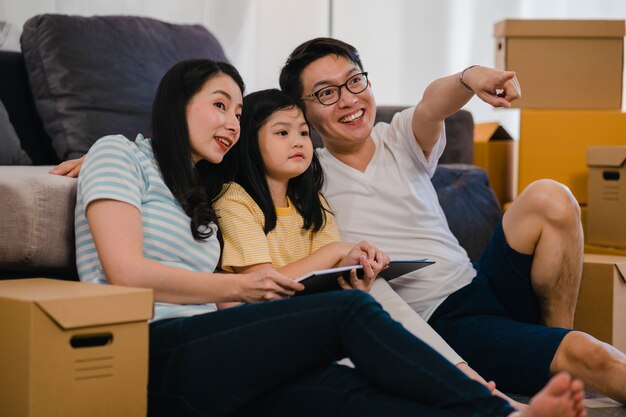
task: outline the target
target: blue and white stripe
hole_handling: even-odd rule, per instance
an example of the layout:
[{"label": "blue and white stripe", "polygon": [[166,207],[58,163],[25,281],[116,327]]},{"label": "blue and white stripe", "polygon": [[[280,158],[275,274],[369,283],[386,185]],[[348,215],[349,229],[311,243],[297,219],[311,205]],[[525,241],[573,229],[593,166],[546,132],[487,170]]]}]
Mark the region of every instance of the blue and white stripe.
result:
[{"label": "blue and white stripe", "polygon": [[[82,168],[79,179],[75,217],[76,259],[80,281],[108,284],[97,254],[92,236],[85,217],[85,210],[90,202],[100,199],[111,199],[128,203],[138,208],[142,212],[143,242],[143,252],[145,257],[167,265],[200,272],[211,273],[216,268],[220,254],[220,246],[215,234],[205,241],[195,241],[190,230],[190,220],[163,181],[155,160],[150,140],[139,135],[134,143],[122,135],[104,137],[97,141],[90,150]],[[215,311],[215,304],[197,305],[181,305],[156,302],[154,320],[192,315]]]}]

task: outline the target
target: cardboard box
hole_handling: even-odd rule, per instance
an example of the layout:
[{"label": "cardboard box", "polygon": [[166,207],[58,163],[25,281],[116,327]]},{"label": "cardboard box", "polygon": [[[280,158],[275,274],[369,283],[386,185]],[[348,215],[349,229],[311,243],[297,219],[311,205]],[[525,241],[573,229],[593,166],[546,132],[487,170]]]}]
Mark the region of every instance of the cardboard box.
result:
[{"label": "cardboard box", "polygon": [[0,320],[2,324],[0,339],[0,407],[3,416],[20,417],[85,417],[106,416],[145,417],[147,400],[148,352],[148,319],[152,317],[153,299],[151,290],[46,279],[0,280]]},{"label": "cardboard box", "polygon": [[626,257],[591,254],[584,254],[583,277],[575,315],[574,328],[587,333],[614,346],[622,351],[626,351],[626,327],[624,323],[626,319]]},{"label": "cardboard box", "polygon": [[579,203],[584,204],[588,203],[587,192],[588,173],[586,161],[586,150],[588,146],[626,145],[626,113],[620,111],[546,110],[536,110],[524,109],[520,111],[519,172],[518,194],[533,181],[544,178],[551,178],[568,186]]},{"label": "cardboard box", "polygon": [[589,169],[588,186],[588,221],[587,240],[590,244],[626,248],[626,193],[626,146],[611,146],[607,147],[587,147],[587,164]]},{"label": "cardboard box", "polygon": [[626,248],[621,249],[619,248],[593,245],[585,242],[584,249],[584,253],[595,254],[618,256],[626,257]]},{"label": "cardboard box", "polygon": [[495,123],[487,123],[475,124],[474,131],[474,164],[483,168],[489,174],[489,182],[497,197],[501,205],[514,200],[516,188],[517,158],[517,144],[503,127]]},{"label": "cardboard box", "polygon": [[522,88],[522,98],[513,103],[513,107],[528,108],[611,109],[620,109],[622,104],[623,59],[623,43],[626,32],[625,20],[504,20],[495,25],[494,35],[496,39],[496,69],[515,70]]}]

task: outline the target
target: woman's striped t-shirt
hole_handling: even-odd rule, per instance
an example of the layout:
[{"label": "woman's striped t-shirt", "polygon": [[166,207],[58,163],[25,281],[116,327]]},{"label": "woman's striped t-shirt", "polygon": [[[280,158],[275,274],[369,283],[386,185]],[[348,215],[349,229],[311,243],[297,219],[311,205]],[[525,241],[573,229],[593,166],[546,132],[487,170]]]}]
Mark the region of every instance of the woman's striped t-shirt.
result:
[{"label": "woman's striped t-shirt", "polygon": [[[190,219],[164,183],[153,154],[151,141],[139,135],[134,143],[122,135],[104,137],[97,141],[89,151],[79,177],[75,216],[76,260],[80,281],[108,284],[97,254],[93,239],[85,217],[85,211],[89,203],[101,199],[109,199],[128,203],[141,211],[143,235],[143,253],[145,257],[167,265],[210,274],[216,268],[220,254],[220,246],[215,233],[208,240],[196,241],[191,234]],[[156,302],[154,320],[198,314],[217,310],[215,304],[197,305],[181,305]]]}]

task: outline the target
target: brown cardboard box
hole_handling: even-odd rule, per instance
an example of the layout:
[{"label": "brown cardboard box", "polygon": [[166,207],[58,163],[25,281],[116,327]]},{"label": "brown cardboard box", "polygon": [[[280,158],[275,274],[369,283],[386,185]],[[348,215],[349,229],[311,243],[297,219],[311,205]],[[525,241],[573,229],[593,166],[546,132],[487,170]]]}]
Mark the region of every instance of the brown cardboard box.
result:
[{"label": "brown cardboard box", "polygon": [[601,340],[611,344],[622,351],[626,351],[626,327],[624,323],[626,319],[626,257],[592,254],[584,254],[583,277],[575,315],[574,328],[588,333]]},{"label": "brown cardboard box", "polygon": [[2,327],[0,338],[0,407],[3,416],[20,417],[86,417],[105,416],[146,417],[148,361],[148,319],[152,317],[153,301],[151,290],[46,279],[19,279],[0,282],[0,320]]},{"label": "brown cardboard box", "polygon": [[621,256],[626,257],[626,248],[621,249],[619,248],[593,245],[585,242],[584,249],[585,253],[593,254],[597,254],[617,256]]},{"label": "brown cardboard box", "polygon": [[620,111],[546,110],[523,109],[520,113],[519,172],[518,193],[536,179],[549,178],[559,181],[569,187],[579,203],[584,204],[588,202],[587,193],[587,183],[588,173],[586,161],[586,150],[588,146],[626,145],[626,113]]},{"label": "brown cardboard box", "polygon": [[[621,248],[626,248],[626,204],[626,146],[609,146],[605,147],[587,147],[587,164],[589,169],[588,186],[588,219],[587,242],[596,245],[611,246]],[[626,143],[626,134],[624,139]]]},{"label": "brown cardboard box", "polygon": [[535,108],[621,109],[622,101],[623,57],[623,42],[626,31],[625,20],[504,20],[495,25],[494,35],[496,39],[496,69],[515,70],[522,88],[522,98],[512,103],[514,107]]},{"label": "brown cardboard box", "polygon": [[515,185],[517,169],[517,142],[515,142],[504,128],[494,121],[493,123],[487,123],[475,124],[474,131],[474,164],[483,168],[488,174],[491,187],[494,191],[501,205],[513,200],[515,196]]}]

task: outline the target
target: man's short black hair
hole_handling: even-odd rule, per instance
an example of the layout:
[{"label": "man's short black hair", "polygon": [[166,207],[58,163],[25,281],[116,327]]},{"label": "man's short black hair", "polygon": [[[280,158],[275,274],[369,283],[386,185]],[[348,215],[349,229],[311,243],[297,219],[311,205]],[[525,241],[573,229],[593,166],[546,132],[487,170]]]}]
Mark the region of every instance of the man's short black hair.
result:
[{"label": "man's short black hair", "polygon": [[343,57],[357,65],[362,71],[363,68],[358,51],[351,45],[339,40],[331,38],[315,38],[304,43],[295,48],[288,58],[284,67],[282,68],[279,80],[281,89],[294,99],[300,101],[303,93],[303,88],[300,76],[303,70],[312,62],[329,55],[335,55],[338,57]]}]

